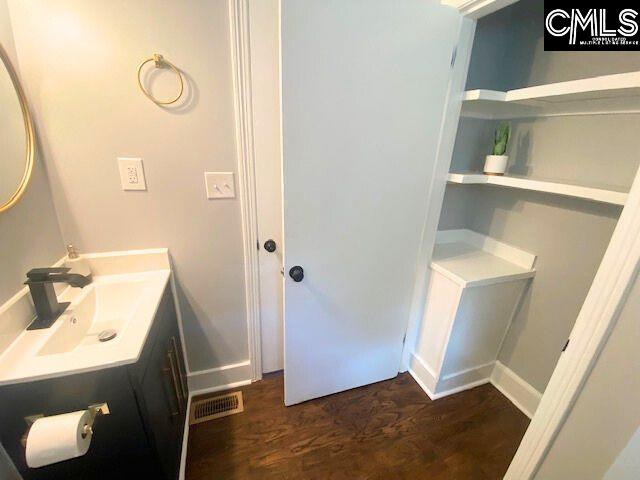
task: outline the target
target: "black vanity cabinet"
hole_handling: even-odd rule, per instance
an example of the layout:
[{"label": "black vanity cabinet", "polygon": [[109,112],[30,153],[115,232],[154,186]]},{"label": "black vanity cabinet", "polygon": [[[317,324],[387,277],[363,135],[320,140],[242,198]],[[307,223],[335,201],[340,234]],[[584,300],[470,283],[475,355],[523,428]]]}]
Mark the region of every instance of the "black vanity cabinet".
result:
[{"label": "black vanity cabinet", "polygon": [[[171,289],[167,286],[139,359],[133,364],[49,379],[0,387],[0,440],[25,480],[81,479],[85,480],[141,478],[172,480],[178,479],[188,395],[182,348]],[[35,469],[27,468],[24,449],[21,440],[28,428],[25,417],[38,414],[52,415],[86,409],[91,404],[108,403],[110,414],[96,418],[90,449],[84,456]]]}]

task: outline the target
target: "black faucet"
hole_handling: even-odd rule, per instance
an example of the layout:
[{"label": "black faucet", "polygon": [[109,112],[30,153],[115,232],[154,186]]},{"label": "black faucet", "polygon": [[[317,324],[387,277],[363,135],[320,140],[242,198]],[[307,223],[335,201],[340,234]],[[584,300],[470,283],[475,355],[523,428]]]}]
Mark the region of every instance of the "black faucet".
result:
[{"label": "black faucet", "polygon": [[49,328],[68,306],[70,302],[59,303],[52,283],[66,282],[71,286],[83,288],[91,282],[90,276],[84,276],[79,274],[69,273],[69,268],[58,267],[60,268],[38,268],[30,270],[27,274],[27,281],[24,283],[29,286],[36,312],[37,318],[26,328],[29,330]]}]

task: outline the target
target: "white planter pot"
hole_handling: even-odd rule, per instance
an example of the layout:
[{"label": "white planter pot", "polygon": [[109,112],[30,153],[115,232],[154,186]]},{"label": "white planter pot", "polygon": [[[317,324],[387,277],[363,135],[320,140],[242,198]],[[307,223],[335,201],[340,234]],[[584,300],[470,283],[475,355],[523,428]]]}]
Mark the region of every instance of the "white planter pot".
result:
[{"label": "white planter pot", "polygon": [[484,171],[485,174],[494,175],[502,175],[505,173],[508,161],[508,155],[487,155],[485,160]]}]

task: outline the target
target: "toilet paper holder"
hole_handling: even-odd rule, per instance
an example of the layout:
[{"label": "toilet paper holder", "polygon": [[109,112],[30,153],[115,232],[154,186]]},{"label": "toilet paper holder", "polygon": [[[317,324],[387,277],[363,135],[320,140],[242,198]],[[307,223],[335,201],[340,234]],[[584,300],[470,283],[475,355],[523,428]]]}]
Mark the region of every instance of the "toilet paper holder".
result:
[{"label": "toilet paper holder", "polygon": [[90,413],[90,417],[88,421],[84,426],[82,436],[83,439],[88,435],[93,433],[93,425],[95,420],[97,416],[110,414],[109,408],[106,402],[105,403],[89,405],[88,409]]},{"label": "toilet paper holder", "polygon": [[[105,401],[104,403],[93,404],[88,406],[87,409],[91,415],[83,428],[82,438],[86,438],[87,435],[93,435],[93,427],[96,417],[103,415],[110,415],[110,410],[108,405]],[[21,440],[22,446],[26,448],[26,443],[29,431],[34,422],[40,418],[42,418],[46,415],[40,414],[34,414],[36,415],[31,415],[24,418],[28,426],[27,430],[23,435]]]}]

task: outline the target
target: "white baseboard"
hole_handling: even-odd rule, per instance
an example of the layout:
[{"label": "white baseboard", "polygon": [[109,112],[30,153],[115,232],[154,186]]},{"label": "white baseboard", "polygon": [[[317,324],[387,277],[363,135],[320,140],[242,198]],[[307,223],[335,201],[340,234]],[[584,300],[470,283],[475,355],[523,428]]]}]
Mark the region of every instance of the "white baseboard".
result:
[{"label": "white baseboard", "polygon": [[246,361],[206,370],[191,372],[188,375],[188,384],[191,396],[233,388],[251,383],[252,374],[250,360]]},{"label": "white baseboard", "polygon": [[434,394],[437,381],[431,369],[423,362],[421,358],[412,353],[409,358],[409,366],[408,370],[410,374],[431,400],[434,400],[438,397]]},{"label": "white baseboard", "polygon": [[495,366],[491,375],[491,383],[518,408],[531,419],[535,412],[542,396],[542,394],[511,370],[499,361],[495,361]]},{"label": "white baseboard", "polygon": [[486,364],[477,366],[454,373],[440,376],[436,393],[442,396],[448,395],[473,388],[484,384],[489,383],[491,374],[494,366],[494,361]]},{"label": "white baseboard", "polygon": [[443,397],[466,390],[488,383],[490,380],[490,375],[493,368],[493,363],[466,370],[445,376],[438,381],[434,374],[427,364],[419,357],[411,353],[410,360],[409,371],[412,376],[429,397],[432,401]]},{"label": "white baseboard", "polygon": [[537,390],[499,361],[493,362],[453,374],[442,376],[439,380],[426,363],[418,356],[411,354],[409,367],[408,371],[432,401],[443,397],[479,386],[490,382],[498,390],[529,418],[533,416],[542,396]]}]

